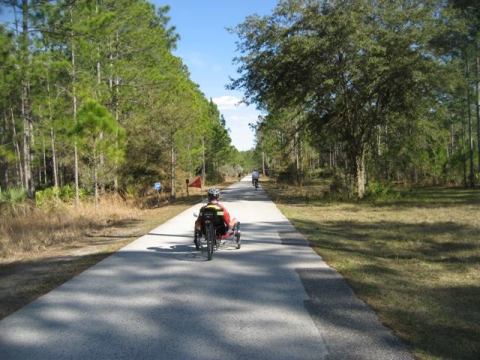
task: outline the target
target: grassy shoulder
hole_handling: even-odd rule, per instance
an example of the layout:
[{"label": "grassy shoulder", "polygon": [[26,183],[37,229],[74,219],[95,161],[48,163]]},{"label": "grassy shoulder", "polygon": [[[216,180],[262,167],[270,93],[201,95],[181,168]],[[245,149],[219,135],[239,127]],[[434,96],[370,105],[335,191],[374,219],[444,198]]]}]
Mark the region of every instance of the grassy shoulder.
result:
[{"label": "grassy shoulder", "polygon": [[[159,207],[148,209],[139,209],[119,199],[105,199],[98,209],[94,208],[93,204],[85,203],[78,207],[64,206],[52,209],[36,209],[26,204],[23,209],[19,207],[14,214],[0,219],[0,320],[15,311],[56,287],[115,252],[122,247],[195,204],[204,198],[198,190],[193,195],[168,202],[162,202]],[[218,187],[224,187],[230,184],[225,182]]]},{"label": "grassy shoulder", "polygon": [[381,201],[347,202],[327,201],[316,196],[316,190],[307,186],[301,189],[269,183],[264,186],[282,211],[302,233],[306,235],[317,252],[346,278],[358,296],[375,309],[381,320],[410,345],[415,356],[420,359],[480,359],[480,253],[480,191],[445,188],[426,188],[406,192],[401,198]]}]

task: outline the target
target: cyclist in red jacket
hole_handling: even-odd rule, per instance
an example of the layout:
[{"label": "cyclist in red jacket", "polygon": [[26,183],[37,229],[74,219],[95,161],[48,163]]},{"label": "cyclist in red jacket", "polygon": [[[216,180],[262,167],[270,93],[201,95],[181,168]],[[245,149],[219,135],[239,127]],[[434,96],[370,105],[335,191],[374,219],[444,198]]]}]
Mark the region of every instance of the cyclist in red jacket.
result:
[{"label": "cyclist in red jacket", "polygon": [[219,202],[220,194],[220,190],[214,188],[208,189],[208,204],[201,208],[200,213],[195,223],[195,229],[200,232],[202,231],[202,216],[204,208],[214,208],[221,213],[223,213],[223,217],[225,228],[224,237],[228,235],[228,231],[233,229],[239,222],[234,218],[232,219],[226,207]]}]

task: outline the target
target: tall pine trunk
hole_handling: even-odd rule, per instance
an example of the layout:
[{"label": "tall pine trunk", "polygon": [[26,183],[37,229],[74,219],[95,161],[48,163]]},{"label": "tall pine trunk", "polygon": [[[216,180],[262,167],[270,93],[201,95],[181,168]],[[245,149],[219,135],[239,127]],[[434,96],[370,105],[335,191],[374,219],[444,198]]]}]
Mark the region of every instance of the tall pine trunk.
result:
[{"label": "tall pine trunk", "polygon": [[47,82],[47,86],[48,108],[49,112],[50,130],[50,134],[52,158],[53,182],[55,188],[58,188],[59,185],[58,180],[58,174],[57,161],[55,143],[55,133],[53,127],[53,114],[51,94],[50,84],[49,69],[47,69],[47,74],[46,78]]},{"label": "tall pine trunk", "polygon": [[356,176],[357,194],[358,198],[361,199],[365,196],[366,186],[366,180],[365,157],[365,151],[366,150],[362,149],[355,159]]},{"label": "tall pine trunk", "polygon": [[466,143],[466,138],[465,140],[466,134],[465,113],[464,109],[463,111],[462,109],[461,130],[461,135],[462,141],[461,145],[462,149],[462,154],[463,174],[463,183],[464,187],[468,187],[467,172],[467,164]]},{"label": "tall pine trunk", "polygon": [[175,180],[176,161],[175,156],[174,142],[173,138],[173,134],[172,133],[171,146],[171,184],[170,182],[171,190],[171,197],[174,198],[176,197]]},{"label": "tall pine trunk", "polygon": [[56,156],[55,139],[55,134],[53,128],[50,129],[51,141],[52,161],[53,173],[54,187],[58,189],[59,184],[58,179],[58,175],[57,160]]},{"label": "tall pine trunk", "polygon": [[[97,100],[100,104],[101,96],[101,73],[102,69],[100,59],[101,59],[100,50],[100,46],[97,46],[97,58],[96,67],[97,87],[96,92]],[[99,158],[99,163],[97,167],[99,167],[102,175],[106,172],[104,171],[105,165],[105,157],[103,151],[100,151]],[[103,195],[105,191],[105,184],[103,179],[98,179],[98,171],[96,175],[97,177],[98,187]],[[99,1],[97,0],[95,8],[95,12],[98,16],[99,12]],[[102,141],[104,136],[103,131],[100,131],[100,141]]]},{"label": "tall pine trunk", "polygon": [[476,110],[477,126],[477,150],[478,172],[480,175],[480,58],[478,42],[476,42],[476,54],[475,60],[476,60],[475,83],[476,97],[475,101],[476,107],[475,105]]},{"label": "tall pine trunk", "polygon": [[[100,96],[101,76],[101,64],[99,60],[97,62],[97,101],[100,102]],[[99,162],[98,166],[100,169],[101,174],[105,173],[104,172],[105,162],[105,158],[103,152],[104,151],[100,151],[99,156]],[[103,181],[97,177],[98,187],[99,188],[101,193],[104,193],[105,189],[105,185]],[[101,131],[99,137],[100,135],[100,141],[102,141],[104,137],[104,135],[103,131]],[[99,56],[100,50],[99,52],[99,48],[97,51]]]},{"label": "tall pine trunk", "polygon": [[[119,36],[119,32],[116,30],[115,39],[115,57],[114,54],[114,50],[111,43],[110,46],[110,54],[109,59],[110,63],[109,86],[111,98],[111,102],[115,116],[116,123],[119,124],[120,119],[119,98],[119,88],[120,80],[118,75],[114,69],[114,60],[118,59]],[[118,191],[119,184],[118,183],[118,163],[116,159],[114,161],[114,187],[115,191]],[[117,150],[119,145],[118,140],[118,134],[117,132],[115,142],[115,147]]]},{"label": "tall pine trunk", "polygon": [[32,120],[30,112],[29,89],[29,81],[28,77],[29,67],[29,52],[28,48],[29,40],[29,0],[22,0],[22,24],[21,47],[22,69],[21,94],[21,111],[23,123],[23,163],[24,167],[23,171],[24,179],[24,184],[29,197],[33,197],[34,187],[31,168],[31,156]]},{"label": "tall pine trunk", "polygon": [[43,171],[44,179],[44,183],[46,186],[48,182],[47,175],[47,169],[46,152],[45,139],[46,138],[42,137],[42,143],[43,161]]},{"label": "tall pine trunk", "polygon": [[14,115],[13,108],[10,108],[11,116],[12,128],[13,138],[15,149],[17,167],[19,183],[24,189],[26,188],[24,182],[25,178],[24,177],[23,170],[23,166],[20,148],[18,141],[16,129],[16,127]]},{"label": "tall pine trunk", "polygon": [[450,132],[450,154],[452,157],[455,152],[455,146],[456,148],[455,139],[455,131],[454,120],[453,117],[451,121]]},{"label": "tall pine trunk", "polygon": [[[76,83],[76,71],[75,54],[74,33],[72,29],[71,34],[71,55],[72,77],[72,95],[73,117],[73,121],[75,125],[77,122],[77,106]],[[74,144],[74,167],[75,189],[75,204],[78,205],[79,203],[79,173],[78,150],[77,142],[75,139]],[[70,7],[70,17],[72,28],[73,26],[73,11]]]},{"label": "tall pine trunk", "polygon": [[22,152],[23,154],[23,174],[24,176],[23,183],[27,192],[29,197],[33,196],[30,190],[32,182],[31,166],[30,161],[30,133],[25,111],[24,95],[22,93],[22,104],[21,109],[22,107],[23,129],[23,144],[22,142],[23,148]]},{"label": "tall pine trunk", "polygon": [[97,150],[97,140],[95,137],[93,147],[93,167],[94,173],[93,171],[94,189],[94,198],[95,210],[99,209],[98,208],[99,199],[98,186],[98,171]]},{"label": "tall pine trunk", "polygon": [[474,147],[472,133],[472,122],[471,109],[470,86],[470,72],[468,58],[468,54],[465,57],[466,80],[467,82],[466,87],[467,85],[466,92],[467,111],[468,131],[468,135],[469,157],[469,166],[470,164],[469,173],[469,186],[473,188],[475,186],[474,173],[474,161],[473,157],[474,153]]},{"label": "tall pine trunk", "polygon": [[296,131],[294,137],[294,154],[296,177],[296,181],[298,186],[303,186],[302,164],[301,143],[301,141],[300,136],[298,131]]},{"label": "tall pine trunk", "polygon": [[[9,182],[9,178],[8,174],[9,170],[9,162],[6,158],[5,160],[0,163],[3,163],[2,170],[3,168],[3,177],[4,185],[2,188],[0,185],[0,190],[1,192],[4,188],[8,188]],[[8,134],[8,118],[6,113],[4,109],[3,114],[3,118],[4,122],[3,126],[3,130]]]}]

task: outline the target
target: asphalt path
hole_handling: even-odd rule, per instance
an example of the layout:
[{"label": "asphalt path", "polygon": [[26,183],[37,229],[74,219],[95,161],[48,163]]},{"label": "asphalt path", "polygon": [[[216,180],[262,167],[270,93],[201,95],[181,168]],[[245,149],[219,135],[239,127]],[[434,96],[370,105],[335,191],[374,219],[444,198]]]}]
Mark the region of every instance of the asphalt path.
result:
[{"label": "asphalt path", "polygon": [[231,213],[242,222],[242,248],[237,250],[233,243],[226,242],[210,261],[206,261],[206,254],[196,251],[192,241],[193,215],[201,205],[190,208],[54,290],[0,321],[0,356],[2,360],[17,359],[246,359],[412,359],[405,346],[382,325],[372,310],[357,298],[339,274],[327,266],[268,198],[262,189],[255,190],[247,178],[223,191],[223,201]]}]

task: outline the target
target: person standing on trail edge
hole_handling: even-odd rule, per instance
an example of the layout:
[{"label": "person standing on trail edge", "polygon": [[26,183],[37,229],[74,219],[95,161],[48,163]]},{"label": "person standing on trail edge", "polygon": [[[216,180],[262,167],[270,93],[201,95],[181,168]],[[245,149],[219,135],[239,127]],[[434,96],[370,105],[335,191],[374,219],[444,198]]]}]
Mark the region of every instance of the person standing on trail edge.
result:
[{"label": "person standing on trail edge", "polygon": [[223,217],[224,224],[222,231],[222,236],[228,235],[228,231],[234,229],[234,227],[238,226],[238,222],[235,218],[231,219],[231,217],[226,207],[219,202],[220,194],[220,190],[214,188],[208,189],[208,202],[205,206],[200,209],[200,213],[195,223],[195,230],[203,234],[204,232],[203,215],[204,209],[214,209],[219,216]]},{"label": "person standing on trail edge", "polygon": [[259,173],[256,169],[254,169],[251,176],[252,176],[252,185],[254,185],[256,180],[258,183],[259,179],[260,176]]}]

